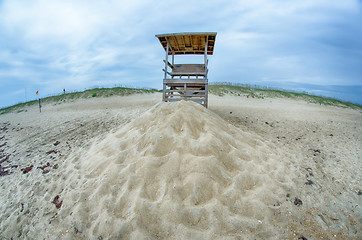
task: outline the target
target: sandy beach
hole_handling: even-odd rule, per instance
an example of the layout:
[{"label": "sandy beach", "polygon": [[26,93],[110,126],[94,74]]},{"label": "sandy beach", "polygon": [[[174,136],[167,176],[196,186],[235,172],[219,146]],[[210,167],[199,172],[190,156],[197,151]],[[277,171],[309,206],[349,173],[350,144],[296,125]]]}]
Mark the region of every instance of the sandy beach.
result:
[{"label": "sandy beach", "polygon": [[160,92],[119,97],[80,99],[54,104],[44,104],[40,114],[37,106],[27,107],[24,111],[0,115],[0,160],[1,164],[0,239],[362,239],[362,111],[358,110],[313,104],[302,101],[272,98],[258,99],[234,96],[209,96],[209,108],[190,102],[162,103]]}]

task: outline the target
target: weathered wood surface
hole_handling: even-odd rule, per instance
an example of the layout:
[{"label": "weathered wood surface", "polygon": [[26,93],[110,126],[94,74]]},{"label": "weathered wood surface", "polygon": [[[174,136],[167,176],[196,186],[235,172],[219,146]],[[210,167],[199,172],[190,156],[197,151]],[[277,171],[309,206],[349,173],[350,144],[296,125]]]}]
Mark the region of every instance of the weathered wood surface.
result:
[{"label": "weathered wood surface", "polygon": [[[174,65],[169,62],[168,61],[167,64],[172,70],[174,66],[172,66]],[[167,61],[163,60],[164,63],[166,63],[166,62]]]},{"label": "weathered wood surface", "polygon": [[186,97],[191,98],[195,98],[193,97],[198,98],[207,96],[204,94],[199,94],[185,93],[168,93],[170,94],[166,94],[166,96],[171,97],[179,97],[184,98]]},{"label": "weathered wood surface", "polygon": [[[189,79],[193,77],[195,77],[195,79],[199,79],[199,77],[205,77],[205,72],[167,72],[168,75],[172,77],[180,77],[180,79]],[[161,69],[164,71],[165,73],[165,69]],[[183,77],[188,77],[186,78],[181,78]],[[174,79],[176,78],[171,78]]]},{"label": "weathered wood surface", "polygon": [[185,84],[183,83],[190,84],[206,84],[208,83],[207,79],[164,79],[163,83],[168,84]]},{"label": "weathered wood surface", "polygon": [[192,101],[198,102],[207,100],[205,98],[195,99],[196,98],[191,99],[190,97],[190,99],[180,98],[170,98],[166,100],[170,102],[173,101],[179,101],[183,100]]},{"label": "weathered wood surface", "polygon": [[205,93],[206,91],[207,90],[203,90],[197,89],[193,87],[189,88],[191,87],[187,88],[186,90],[182,89],[176,90],[166,90],[166,93],[171,93],[180,92],[191,91],[197,93]]},{"label": "weathered wood surface", "polygon": [[204,73],[205,71],[205,65],[203,64],[175,64],[173,68],[173,73]]},{"label": "weathered wood surface", "polygon": [[215,32],[195,32],[193,33],[178,33],[160,34],[156,36],[159,40],[165,51],[167,50],[167,42],[169,42],[169,48],[168,55],[186,55],[190,54],[205,55],[205,44],[206,46],[206,53],[209,55],[213,55],[214,47],[215,42],[217,33]]}]

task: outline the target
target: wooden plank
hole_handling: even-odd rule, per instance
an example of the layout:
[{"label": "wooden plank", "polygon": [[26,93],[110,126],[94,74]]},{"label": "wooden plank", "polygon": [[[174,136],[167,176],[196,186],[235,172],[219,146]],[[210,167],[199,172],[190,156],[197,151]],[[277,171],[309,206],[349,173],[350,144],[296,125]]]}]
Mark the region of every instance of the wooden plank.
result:
[{"label": "wooden plank", "polygon": [[189,98],[196,97],[194,98],[206,97],[206,93],[204,92],[195,92],[188,90],[181,90],[183,91],[175,92],[166,92],[166,96],[171,97],[171,96],[176,97],[182,97],[180,98],[189,97]]},{"label": "wooden plank", "polygon": [[204,72],[206,79],[207,77],[207,45],[208,47],[207,42],[205,39],[205,43],[204,50],[205,48],[204,57]]},{"label": "wooden plank", "polygon": [[192,89],[187,88],[186,90],[182,89],[174,90],[166,90],[166,93],[180,93],[184,94],[185,92],[194,94],[198,94],[205,95],[206,91],[205,93],[205,90],[196,90],[192,88]]},{"label": "wooden plank", "polygon": [[[168,77],[167,76],[167,70],[168,56],[169,44],[169,40],[167,39],[166,49],[165,62],[165,69],[164,78]],[[165,92],[166,88],[166,84],[164,82],[163,84],[163,101],[165,101],[166,94]]]},{"label": "wooden plank", "polygon": [[172,33],[160,34],[154,35],[159,38],[162,37],[179,36],[189,35],[194,36],[200,35],[201,36],[206,36],[204,35],[211,36],[216,36],[217,34],[217,32],[182,32],[178,33]]},{"label": "wooden plank", "polygon": [[[203,90],[205,89],[205,85],[202,86],[198,85],[192,85],[191,87],[189,83],[187,86],[187,89],[192,90]],[[185,85],[177,84],[168,84],[165,86],[171,88],[169,89],[173,88],[178,88],[174,90],[182,90],[183,90],[184,86]],[[171,89],[173,90],[175,89]]]},{"label": "wooden plank", "polygon": [[[206,86],[190,86],[188,83],[187,87],[187,91],[204,91],[205,87]],[[166,91],[169,90],[175,91],[173,90],[179,91],[183,91],[183,87],[185,86],[177,85],[167,85],[167,87],[171,88],[166,90]],[[175,89],[176,88],[178,89]]]},{"label": "wooden plank", "polygon": [[193,96],[197,96],[197,95],[199,96],[203,95],[201,96],[206,96],[206,92],[200,92],[197,90],[191,90],[185,89],[187,90],[181,90],[175,91],[173,90],[168,92],[166,89],[166,94],[168,94],[172,93],[176,95],[185,95],[185,94]]},{"label": "wooden plank", "polygon": [[[205,40],[205,51],[204,56],[205,72],[205,78],[207,78],[208,68],[208,61],[207,57],[208,51],[208,42],[209,41]],[[205,94],[205,98],[204,107],[208,108],[208,84],[206,84],[205,87],[206,92]]]},{"label": "wooden plank", "polygon": [[191,77],[198,76],[205,76],[205,72],[167,72],[169,75],[174,77],[177,76],[193,76]]},{"label": "wooden plank", "polygon": [[203,84],[208,84],[207,79],[164,79],[163,82],[167,84],[185,84],[183,83],[192,84],[198,84],[202,85]]},{"label": "wooden plank", "polygon": [[208,85],[205,85],[205,98],[206,98],[204,106],[207,108],[208,108]]},{"label": "wooden plank", "polygon": [[203,74],[205,71],[205,64],[175,64],[173,68],[172,74],[180,73],[199,73]]},{"label": "wooden plank", "polygon": [[168,60],[168,52],[169,46],[169,42],[167,39],[167,45],[166,49],[167,47],[165,58],[165,62],[164,60],[165,64],[165,69],[164,67],[165,71],[164,70],[165,74],[164,72],[164,78],[168,77],[167,76],[167,68],[168,64],[167,66]]},{"label": "wooden plank", "polygon": [[189,99],[179,98],[175,99],[177,98],[171,98],[173,99],[168,98],[168,99],[165,100],[168,101],[179,101],[183,100],[190,101],[200,102],[201,101],[205,101],[205,99]]},{"label": "wooden plank", "polygon": [[[188,85],[186,90],[190,92],[206,93],[204,92],[206,92],[205,89],[200,89],[200,87],[189,86]],[[183,89],[166,89],[166,92],[178,92],[183,91]],[[203,85],[202,87],[204,87]]]},{"label": "wooden plank", "polygon": [[200,95],[184,94],[175,94],[173,92],[171,96],[171,93],[164,95],[168,98],[188,98],[186,99],[195,98],[197,99],[202,98],[206,98],[206,96],[204,94]]},{"label": "wooden plank", "polygon": [[202,76],[205,77],[205,75],[206,74],[197,72],[193,73],[177,73],[169,72],[164,69],[161,70],[167,73],[167,74],[173,78],[177,76],[178,78],[179,76],[181,80],[183,76],[184,77],[188,76],[189,79],[192,75],[192,77],[196,77],[197,80],[198,78],[198,76]]},{"label": "wooden plank", "polygon": [[[168,61],[167,64],[172,70],[174,67],[174,65],[169,62]],[[166,62],[167,61],[163,60],[164,63],[166,63]]]},{"label": "wooden plank", "polygon": [[[202,90],[205,89],[205,83],[187,83],[188,88],[191,89],[191,88],[194,89],[198,89]],[[175,89],[176,91],[179,88],[183,88],[184,84],[183,82],[181,83],[173,83],[167,82],[167,86],[171,88],[171,87],[174,88],[178,88],[176,89]],[[177,79],[176,79],[174,80],[179,80]],[[199,89],[202,88],[204,89]]]},{"label": "wooden plank", "polygon": [[[178,87],[178,85],[182,85],[182,87],[186,80],[187,82],[188,80],[189,79],[169,79],[171,80],[178,81],[176,82],[169,82],[171,81],[167,80],[167,85],[171,87]],[[204,87],[207,82],[200,82],[200,79],[190,79],[190,80],[194,80],[198,82],[188,82],[188,86],[191,87]]]}]

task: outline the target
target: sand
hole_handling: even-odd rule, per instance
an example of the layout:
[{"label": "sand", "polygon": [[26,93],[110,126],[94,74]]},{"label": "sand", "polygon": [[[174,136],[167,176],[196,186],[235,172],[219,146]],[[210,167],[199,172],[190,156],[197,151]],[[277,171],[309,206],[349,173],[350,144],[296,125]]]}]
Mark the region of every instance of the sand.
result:
[{"label": "sand", "polygon": [[160,103],[161,94],[157,93],[98,99],[78,100],[56,104],[45,104],[40,114],[36,106],[28,108],[22,112],[0,115],[0,159],[1,163],[0,238],[27,239],[304,239],[362,239],[362,189],[361,185],[362,159],[362,111],[306,103],[301,101],[282,99],[253,99],[229,96],[221,97],[210,95],[209,110],[193,102]]}]

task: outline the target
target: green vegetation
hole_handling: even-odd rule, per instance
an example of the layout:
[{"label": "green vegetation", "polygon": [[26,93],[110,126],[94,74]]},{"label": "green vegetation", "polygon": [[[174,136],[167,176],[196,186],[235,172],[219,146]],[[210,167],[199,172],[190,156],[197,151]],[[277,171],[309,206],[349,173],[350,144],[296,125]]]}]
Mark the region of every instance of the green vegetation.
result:
[{"label": "green vegetation", "polygon": [[[310,95],[306,93],[302,93],[259,87],[247,85],[239,85],[224,83],[221,85],[209,85],[209,93],[220,96],[228,95],[241,96],[249,98],[256,98],[260,99],[269,98],[287,98],[301,100],[311,103],[357,109],[362,109],[361,105],[348,102],[344,102],[336,99],[318,96]],[[77,99],[95,98],[115,96],[124,96],[134,94],[142,94],[147,93],[162,92],[162,90],[150,89],[140,89],[132,88],[117,87],[113,88],[96,88],[87,90],[80,92],[75,92],[57,95],[40,99],[42,103],[50,103],[59,104],[63,102],[71,101]],[[19,113],[25,111],[24,108],[30,106],[37,104],[38,100],[34,100],[25,103],[21,103],[8,107],[0,109],[0,115],[11,112],[15,112]]]},{"label": "green vegetation", "polygon": [[30,101],[25,103],[20,103],[13,106],[8,107],[4,108],[1,108],[0,111],[0,115],[3,114],[15,111],[16,109],[17,113],[18,113],[25,110],[23,110],[23,109],[28,106],[31,106],[37,103],[39,101],[35,100],[34,101]]},{"label": "green vegetation", "polygon": [[[77,99],[95,98],[115,96],[124,96],[134,94],[142,94],[146,93],[163,92],[155,89],[138,89],[134,88],[116,87],[113,88],[96,88],[87,90],[80,92],[74,92],[63,94],[42,98],[41,101],[42,104],[46,103],[50,103],[59,104],[63,102],[71,101]],[[0,115],[11,112],[20,112],[24,111],[24,108],[33,105],[38,104],[38,100],[34,100],[24,103],[20,103],[13,106],[8,107],[0,109]]]},{"label": "green vegetation", "polygon": [[344,102],[339,100],[327,97],[316,96],[305,93],[301,93],[274,89],[259,87],[253,87],[249,85],[237,85],[227,84],[223,83],[223,85],[209,85],[209,93],[220,96],[224,96],[226,94],[237,96],[243,96],[249,98],[257,98],[261,99],[268,98],[288,98],[292,99],[303,100],[307,102],[316,104],[342,107],[356,109],[362,109],[361,105],[348,102]]}]

